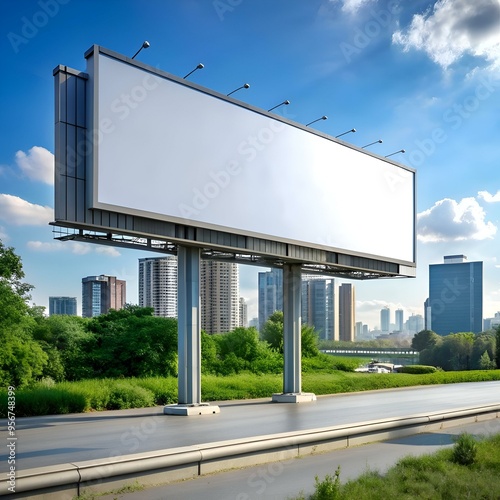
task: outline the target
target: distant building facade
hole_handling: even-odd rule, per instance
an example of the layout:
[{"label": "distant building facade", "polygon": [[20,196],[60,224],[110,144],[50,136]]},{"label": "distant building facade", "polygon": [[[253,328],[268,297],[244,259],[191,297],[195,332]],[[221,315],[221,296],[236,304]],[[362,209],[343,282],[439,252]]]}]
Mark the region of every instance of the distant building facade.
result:
[{"label": "distant building facade", "polygon": [[[247,322],[245,304],[241,304],[239,297],[239,270],[236,263],[207,260],[202,259],[200,263],[200,308],[201,328],[208,333],[224,333],[233,330],[241,324],[240,311],[244,314],[243,322]],[[150,258],[139,259],[139,306],[144,307],[153,307],[156,316],[169,317],[178,317],[178,262],[176,256]]]},{"label": "distant building facade", "polygon": [[111,309],[119,310],[123,308],[126,302],[126,281],[117,279],[116,277],[105,275],[89,276],[82,279],[82,317],[94,317],[106,313]]},{"label": "distant building facade", "polygon": [[61,296],[57,297],[51,296],[53,297],[49,297],[49,316],[56,315],[68,315],[77,316],[77,297],[63,297]]},{"label": "distant building facade", "polygon": [[239,301],[239,269],[237,263],[211,260],[202,260],[200,270],[201,321],[201,328],[210,334],[217,333],[225,333],[233,330],[240,325],[239,315],[240,306]]},{"label": "distant building facade", "polygon": [[145,258],[139,259],[139,277],[138,284],[139,288],[138,293],[140,307],[150,307],[154,308],[154,316],[177,318],[177,282],[178,270],[177,259],[174,255],[165,257]]},{"label": "distant building facade", "polygon": [[352,284],[344,283],[339,287],[339,341],[354,341],[355,325],[355,288]]},{"label": "distant building facade", "polygon": [[239,326],[245,328],[249,326],[248,323],[248,305],[246,301],[243,297],[239,297]]},{"label": "distant building facade", "polygon": [[411,314],[408,319],[405,323],[407,332],[413,334],[418,333],[423,330],[425,329],[425,323],[424,318],[422,315],[418,314]]},{"label": "distant building facade", "polygon": [[389,333],[390,329],[390,311],[389,307],[385,307],[380,311],[381,331],[384,333]]},{"label": "distant building facade", "polygon": [[395,312],[396,331],[402,332],[404,329],[404,313],[403,309],[397,309]]},{"label": "distant building facade", "polygon": [[283,273],[282,269],[273,269],[270,271],[258,273],[258,312],[259,330],[262,331],[264,325],[268,318],[276,311],[283,311]]},{"label": "distant building facade", "polygon": [[321,340],[338,340],[339,332],[339,325],[338,320],[339,316],[338,287],[333,279],[326,279],[319,277],[305,277],[302,281],[302,294],[301,301],[302,323],[314,327]]},{"label": "distant building facade", "polygon": [[478,333],[482,331],[483,277],[483,262],[468,262],[464,255],[453,255],[445,256],[443,264],[430,264],[429,269],[429,295],[428,306],[430,310],[430,317],[427,327],[439,335],[447,335],[451,333],[466,332]]}]

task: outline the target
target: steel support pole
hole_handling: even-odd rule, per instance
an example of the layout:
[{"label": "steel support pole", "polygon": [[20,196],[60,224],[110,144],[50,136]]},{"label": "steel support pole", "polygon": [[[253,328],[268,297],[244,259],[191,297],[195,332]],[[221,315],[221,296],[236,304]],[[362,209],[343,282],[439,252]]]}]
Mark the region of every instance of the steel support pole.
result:
[{"label": "steel support pole", "polygon": [[179,246],[177,255],[178,263],[178,405],[165,405],[163,414],[188,416],[220,413],[219,406],[201,402],[201,325],[200,302],[200,274],[201,254],[199,248]]},{"label": "steel support pole", "polygon": [[296,403],[316,400],[316,396],[312,393],[302,393],[301,384],[301,286],[302,282],[301,275],[301,264],[284,264],[283,269],[283,301],[284,323],[284,361],[283,394],[274,394],[272,400],[278,402]]},{"label": "steel support pole", "polygon": [[292,264],[285,264],[283,268],[283,299],[284,321],[284,368],[283,393],[301,393],[301,269],[300,265]]},{"label": "steel support pole", "polygon": [[185,247],[179,246],[178,251],[178,404],[199,404],[201,400],[201,326],[200,303],[200,249],[193,247]]}]

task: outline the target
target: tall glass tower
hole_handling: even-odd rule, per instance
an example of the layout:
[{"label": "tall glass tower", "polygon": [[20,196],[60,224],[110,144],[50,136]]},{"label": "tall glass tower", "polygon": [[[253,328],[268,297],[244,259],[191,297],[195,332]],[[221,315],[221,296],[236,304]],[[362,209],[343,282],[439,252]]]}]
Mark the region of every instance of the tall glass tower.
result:
[{"label": "tall glass tower", "polygon": [[468,262],[465,255],[453,255],[445,256],[443,264],[434,264],[429,266],[429,298],[427,303],[430,310],[430,324],[427,324],[427,328],[440,335],[447,335],[451,333],[468,332],[478,333],[482,331],[483,315],[482,307],[483,303],[483,262]]}]

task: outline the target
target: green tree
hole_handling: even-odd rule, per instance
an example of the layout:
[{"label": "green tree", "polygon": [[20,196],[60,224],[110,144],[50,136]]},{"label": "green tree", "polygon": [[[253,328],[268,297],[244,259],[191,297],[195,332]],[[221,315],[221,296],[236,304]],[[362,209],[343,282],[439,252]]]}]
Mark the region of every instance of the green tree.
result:
[{"label": "green tree", "polygon": [[481,357],[478,364],[479,369],[484,370],[488,370],[495,369],[496,365],[494,361],[490,358],[488,351],[484,351],[484,352]]},{"label": "green tree", "polygon": [[440,336],[434,332],[430,330],[423,330],[414,335],[411,343],[411,347],[417,351],[420,352],[426,349],[432,349],[439,342]]},{"label": "green tree", "polygon": [[201,369],[202,373],[211,374],[215,374],[219,372],[220,360],[218,354],[218,348],[215,335],[208,335],[205,331],[201,331]]},{"label": "green tree", "polygon": [[62,373],[63,379],[74,381],[95,376],[91,364],[91,354],[97,344],[95,336],[88,329],[91,319],[65,315],[54,315],[49,317],[36,317],[36,326],[33,332],[34,337],[49,356],[49,363],[43,375],[59,380],[59,369],[57,356],[62,367]]},{"label": "green tree", "polygon": [[283,353],[283,333],[284,329],[283,322],[283,311],[275,311],[267,320],[264,325],[261,334],[261,339],[267,342],[270,346],[278,351],[278,352]]},{"label": "green tree", "polygon": [[496,343],[495,332],[491,330],[490,331],[482,332],[475,336],[472,348],[471,359],[471,369],[484,369],[484,353],[486,352],[489,360],[495,365],[494,358],[495,360]]},{"label": "green tree", "polygon": [[96,375],[104,377],[136,377],[177,375],[177,322],[174,318],[153,317],[154,308],[144,308],[129,305],[118,311],[112,310],[91,320],[89,327],[94,336],[94,344],[89,355],[89,362]]},{"label": "green tree", "polygon": [[445,370],[471,370],[471,360],[472,348],[474,341],[474,333],[470,332],[461,332],[459,333],[451,334],[444,336],[441,343],[436,350],[437,367],[439,366]]},{"label": "green tree", "polygon": [[33,338],[31,333],[35,323],[34,319],[29,313],[29,292],[34,287],[23,282],[24,274],[21,258],[17,255],[12,247],[6,247],[0,239],[0,346],[0,382],[3,386],[8,385],[22,386],[27,385],[41,376],[44,368],[48,361],[48,356]]},{"label": "green tree", "polygon": [[[275,311],[268,319],[265,323],[261,335],[262,340],[265,340],[270,346],[278,351],[278,352],[283,353],[283,338],[284,334],[283,311]],[[311,325],[302,324],[301,329],[301,348],[303,357],[311,357],[319,354],[318,343],[318,337],[317,333]]]}]

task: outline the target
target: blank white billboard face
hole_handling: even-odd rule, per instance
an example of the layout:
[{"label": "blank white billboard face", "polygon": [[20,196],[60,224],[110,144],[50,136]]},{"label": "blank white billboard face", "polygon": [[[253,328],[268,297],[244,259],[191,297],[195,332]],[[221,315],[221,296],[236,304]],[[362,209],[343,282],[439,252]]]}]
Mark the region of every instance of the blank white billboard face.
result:
[{"label": "blank white billboard face", "polygon": [[93,124],[95,135],[94,178],[92,202],[94,207],[235,233],[251,235],[318,248],[336,250],[393,261],[414,263],[415,175],[413,171],[334,141],[252,108],[238,105],[223,98],[103,54],[99,54],[97,61],[90,61],[95,97]]}]

